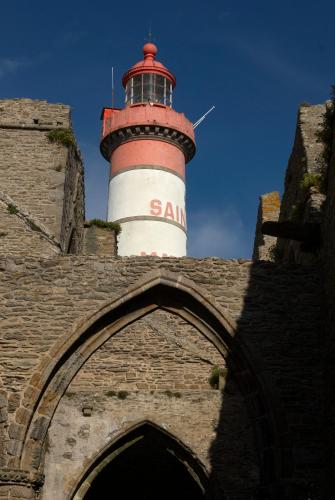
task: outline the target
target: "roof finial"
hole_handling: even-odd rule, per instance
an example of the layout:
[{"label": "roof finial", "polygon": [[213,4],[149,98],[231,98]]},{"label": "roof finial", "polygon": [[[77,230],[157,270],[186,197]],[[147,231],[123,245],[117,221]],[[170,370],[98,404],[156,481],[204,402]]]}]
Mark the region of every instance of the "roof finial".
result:
[{"label": "roof finial", "polygon": [[152,31],[152,23],[150,20],[149,27],[148,36],[146,40],[146,42],[143,48],[144,59],[148,59],[152,60],[154,59],[156,55],[158,50],[157,47],[153,42]]},{"label": "roof finial", "polygon": [[143,48],[144,59],[149,59],[153,60],[154,59],[156,55],[158,50],[155,44],[149,42],[145,44]]}]

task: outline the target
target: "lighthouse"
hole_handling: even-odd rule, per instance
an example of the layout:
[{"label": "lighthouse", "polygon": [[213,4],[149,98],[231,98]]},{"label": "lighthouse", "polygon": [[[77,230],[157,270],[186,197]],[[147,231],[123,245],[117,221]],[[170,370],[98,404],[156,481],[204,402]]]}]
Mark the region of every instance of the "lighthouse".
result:
[{"label": "lighthouse", "polygon": [[187,223],[185,203],[185,164],[191,160],[195,153],[195,144],[193,124],[182,114],[172,109],[173,93],[176,83],[175,77],[163,64],[156,60],[157,48],[153,43],[146,43],[143,48],[144,58],[133,66],[124,74],[122,82],[125,89],[125,107],[121,109],[113,108],[104,108],[102,114],[102,135],[100,148],[103,156],[110,164],[109,194],[108,203],[108,220],[120,224],[121,230],[118,241],[118,254],[122,256],[140,255],[167,256],[181,257],[186,255],[187,231]]}]

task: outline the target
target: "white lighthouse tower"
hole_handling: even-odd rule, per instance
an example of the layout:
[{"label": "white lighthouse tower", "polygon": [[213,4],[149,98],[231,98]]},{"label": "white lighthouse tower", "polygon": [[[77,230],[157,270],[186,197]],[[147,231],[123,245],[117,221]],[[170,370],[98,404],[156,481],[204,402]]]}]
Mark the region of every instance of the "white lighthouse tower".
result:
[{"label": "white lighthouse tower", "polygon": [[157,49],[153,43],[146,43],[143,49],[144,59],[133,66],[123,77],[126,96],[124,109],[103,108],[103,127],[101,145],[101,153],[111,164],[108,209],[108,221],[120,223],[122,229],[118,242],[118,253],[122,256],[139,255],[174,256],[178,257],[186,255],[187,228],[185,202],[185,165],[195,154],[194,132],[192,124],[184,115],[172,110],[172,94],[176,81],[174,76],[159,62],[155,60]]}]

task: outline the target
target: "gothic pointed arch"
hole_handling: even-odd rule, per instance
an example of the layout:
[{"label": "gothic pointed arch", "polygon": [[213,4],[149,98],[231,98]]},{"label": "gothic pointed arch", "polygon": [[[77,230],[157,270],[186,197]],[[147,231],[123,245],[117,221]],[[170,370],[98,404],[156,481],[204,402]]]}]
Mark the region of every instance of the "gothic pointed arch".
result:
[{"label": "gothic pointed arch", "polygon": [[153,421],[145,420],[134,424],[121,434],[114,439],[94,456],[79,478],[69,495],[70,500],[83,500],[99,477],[99,475],[112,465],[115,458],[120,457],[122,453],[140,443],[155,444],[155,448],[163,451],[167,451],[175,460],[181,464],[181,467],[190,480],[195,482],[195,486],[198,490],[200,495],[209,500],[214,498],[210,492],[209,479],[209,475],[204,465],[196,455],[181,439],[164,429]]},{"label": "gothic pointed arch", "polygon": [[[43,449],[48,429],[54,413],[61,398],[71,381],[90,356],[107,340],[125,327],[157,309],[162,309],[178,315],[191,324],[209,340],[226,359],[235,376],[245,400],[257,436],[259,458],[264,477],[262,482],[271,483],[278,482],[287,463],[287,450],[281,448],[281,435],[287,431],[276,400],[267,388],[267,382],[262,375],[261,363],[250,356],[242,341],[236,337],[236,325],[222,308],[210,297],[190,280],[180,275],[164,270],[158,270],[147,274],[120,297],[106,304],[84,321],[72,332],[62,338],[44,360],[40,373],[35,373],[31,380],[30,394],[37,395],[31,401],[31,414],[25,435],[20,464],[21,468],[38,469],[43,468]],[[269,461],[272,467],[269,473]]]}]

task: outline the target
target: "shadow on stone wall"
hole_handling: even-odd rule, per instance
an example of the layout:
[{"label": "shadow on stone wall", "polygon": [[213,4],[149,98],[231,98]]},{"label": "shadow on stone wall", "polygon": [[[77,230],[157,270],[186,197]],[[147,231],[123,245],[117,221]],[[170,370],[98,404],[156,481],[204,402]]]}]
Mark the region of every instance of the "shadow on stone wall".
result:
[{"label": "shadow on stone wall", "polygon": [[[227,357],[228,373],[223,391],[223,399],[216,436],[211,446],[210,455],[212,470],[210,482],[218,497],[236,500],[331,500],[322,490],[324,463],[323,399],[322,380],[322,350],[321,297],[318,269],[295,265],[277,265],[265,262],[253,264],[243,310],[237,323],[234,347]],[[251,369],[249,375],[242,370],[238,363],[244,349]],[[238,393],[243,395],[244,408],[240,407]]]},{"label": "shadow on stone wall", "polygon": [[[22,462],[28,468],[38,467],[37,462],[45,442],[48,427],[58,403],[75,375],[90,357],[106,340],[126,326],[160,308],[175,314],[191,324],[221,351],[227,350],[226,360],[229,370],[224,389],[219,421],[215,426],[210,454],[212,469],[210,479],[211,489],[217,490],[214,499],[237,500],[317,500],[327,498],[321,496],[324,440],[322,420],[323,408],[322,394],[321,309],[322,297],[320,291],[319,273],[317,268],[291,264],[282,265],[263,262],[252,265],[248,262],[241,261],[234,273],[228,265],[217,281],[218,290],[209,287],[212,296],[225,296],[225,304],[229,302],[230,294],[239,297],[241,292],[237,289],[239,272],[249,277],[249,285],[244,297],[244,305],[234,332],[230,322],[206,294],[206,289],[183,277],[183,271],[171,272],[161,267],[146,275],[116,300],[110,302],[75,330],[66,344],[60,338],[58,350],[54,347],[54,366],[48,367],[49,375],[35,409],[27,435]],[[240,310],[240,305],[233,301],[229,310]],[[105,328],[110,325],[107,338]],[[186,418],[185,427],[190,423]]]}]

